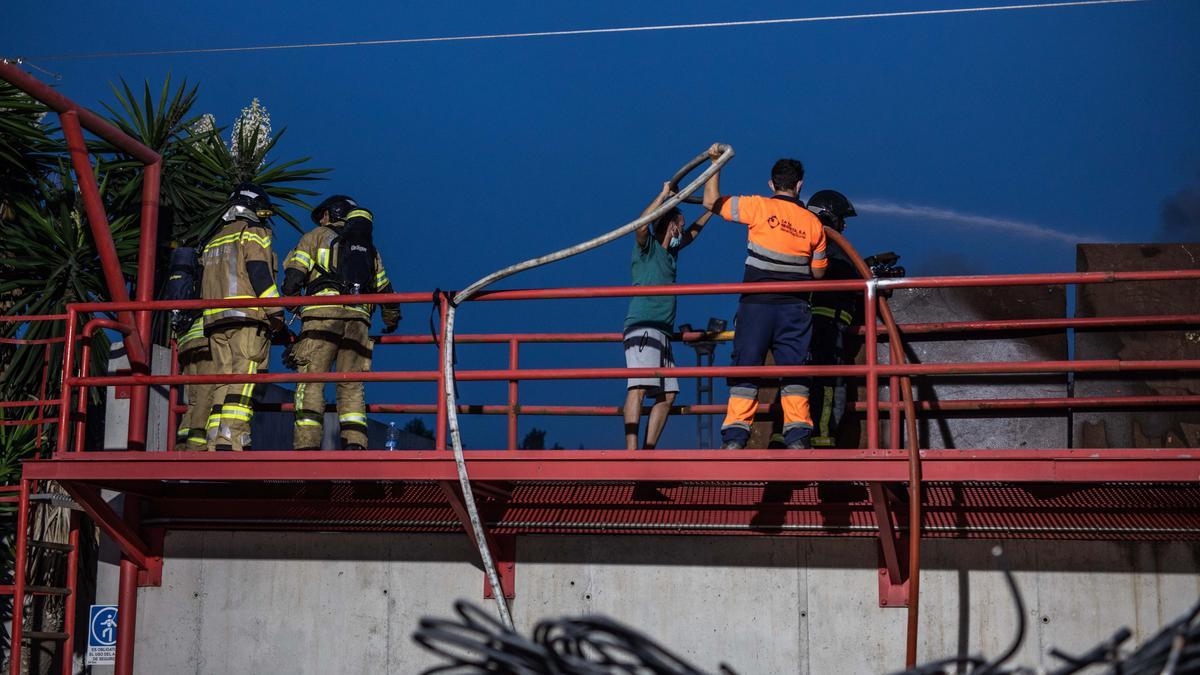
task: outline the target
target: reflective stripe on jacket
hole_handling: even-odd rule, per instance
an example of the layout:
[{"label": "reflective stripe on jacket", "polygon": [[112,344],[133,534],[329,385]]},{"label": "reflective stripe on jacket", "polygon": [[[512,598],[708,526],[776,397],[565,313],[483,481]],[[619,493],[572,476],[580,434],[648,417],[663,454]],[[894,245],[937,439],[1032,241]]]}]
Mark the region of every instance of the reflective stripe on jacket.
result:
[{"label": "reflective stripe on jacket", "polygon": [[[304,234],[296,246],[284,260],[284,270],[297,270],[305,274],[304,286],[308,296],[339,295],[339,290],[331,287],[322,288],[325,284],[321,283],[323,277],[334,276],[337,263],[334,245],[339,230],[330,226],[319,226]],[[374,305],[314,305],[302,307],[300,311],[302,317],[341,319],[355,318],[370,320]],[[375,288],[367,292],[385,292],[384,288],[390,290],[390,283],[380,257],[376,251],[374,275]]]},{"label": "reflective stripe on jacket", "polygon": [[207,347],[207,339],[204,332],[205,321],[203,315],[196,318],[190,325],[186,332],[177,337],[177,350],[184,351],[201,347]]},{"label": "reflective stripe on jacket", "polygon": [[[812,279],[812,270],[827,268],[825,235],[821,221],[797,200],[777,195],[773,197],[739,196],[725,198],[720,205],[720,215],[728,220],[745,224],[748,228],[747,256],[745,262],[744,282],[802,281]],[[791,302],[805,298],[800,294],[743,295],[743,301],[756,302]]]},{"label": "reflective stripe on jacket", "polygon": [[[281,296],[273,280],[277,267],[277,259],[273,251],[271,230],[263,225],[244,220],[234,220],[226,223],[205,246],[201,257],[204,268],[201,287],[201,298],[210,300],[263,297],[272,298]],[[249,321],[266,322],[268,315],[282,315],[282,308],[277,307],[266,310],[256,307],[238,308],[211,308],[204,311],[205,327],[210,328],[222,322]],[[269,267],[273,283],[259,293],[255,291],[247,266],[258,261]]]}]

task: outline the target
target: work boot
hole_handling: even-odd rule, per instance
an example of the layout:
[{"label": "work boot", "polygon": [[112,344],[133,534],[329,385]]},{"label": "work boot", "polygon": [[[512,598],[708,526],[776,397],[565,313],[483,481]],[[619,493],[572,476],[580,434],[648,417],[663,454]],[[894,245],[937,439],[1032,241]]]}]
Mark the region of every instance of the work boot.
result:
[{"label": "work boot", "polygon": [[804,439],[801,439],[788,444],[787,449],[795,450],[806,449],[812,449],[807,438]]},{"label": "work boot", "polygon": [[727,450],[743,450],[746,446],[745,442],[737,440],[726,441],[722,446],[722,449]]},{"label": "work boot", "polygon": [[365,450],[365,447],[363,445],[356,443],[349,443],[344,446],[344,450],[351,451]]}]

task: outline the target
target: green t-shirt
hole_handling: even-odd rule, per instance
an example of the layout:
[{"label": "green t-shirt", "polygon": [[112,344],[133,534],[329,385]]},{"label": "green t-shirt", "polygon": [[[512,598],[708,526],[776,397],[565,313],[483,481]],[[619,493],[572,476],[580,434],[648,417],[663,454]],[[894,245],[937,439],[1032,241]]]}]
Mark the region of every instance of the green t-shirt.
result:
[{"label": "green t-shirt", "polygon": [[[635,243],[632,259],[632,283],[636,286],[670,285],[676,282],[677,253],[666,250],[653,236],[649,236],[645,247],[640,247]],[[625,323],[625,331],[637,327],[650,327],[669,332],[673,330],[676,316],[676,296],[642,296],[631,299]]]}]

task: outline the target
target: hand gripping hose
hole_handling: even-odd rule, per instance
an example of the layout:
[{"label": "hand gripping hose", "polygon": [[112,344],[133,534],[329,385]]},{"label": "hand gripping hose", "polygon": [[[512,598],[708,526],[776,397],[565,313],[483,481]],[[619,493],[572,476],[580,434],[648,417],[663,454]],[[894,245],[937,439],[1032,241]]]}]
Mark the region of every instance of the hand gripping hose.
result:
[{"label": "hand gripping hose", "polygon": [[[447,422],[461,489],[477,547],[496,602],[498,614],[504,626],[511,630],[515,629],[493,560],[489,551],[473,493],[465,460],[458,421],[454,367],[454,326],[457,306],[495,282],[520,272],[552,263],[591,250],[621,237],[657,219],[700,188],[734,156],[733,148],[721,144],[722,154],[695,179],[653,211],[609,232],[573,246],[510,266],[479,279],[454,296],[448,307],[443,338],[444,342],[442,370],[446,386]],[[708,155],[701,153],[687,165],[695,169],[704,162]],[[681,176],[676,174],[676,183]]]}]

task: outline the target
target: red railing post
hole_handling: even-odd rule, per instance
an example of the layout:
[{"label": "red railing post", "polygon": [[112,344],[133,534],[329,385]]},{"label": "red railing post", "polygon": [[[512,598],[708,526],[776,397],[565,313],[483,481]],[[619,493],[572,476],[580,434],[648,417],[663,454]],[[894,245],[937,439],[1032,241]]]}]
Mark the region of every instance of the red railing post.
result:
[{"label": "red railing post", "polygon": [[77,319],[76,310],[68,305],[65,332],[65,340],[63,344],[63,367],[61,380],[59,418],[55,448],[55,452],[67,452],[71,428],[71,389],[70,380],[73,376],[74,360],[74,353]]},{"label": "red railing post", "polygon": [[[889,449],[898,450],[901,446],[901,427],[903,407],[901,403],[900,380],[899,375],[891,375],[889,379]],[[889,344],[890,363],[900,363],[903,348],[901,344]]]},{"label": "red railing post", "polygon": [[440,450],[446,450],[447,416],[446,399],[447,383],[443,366],[445,359],[445,350],[451,348],[445,342],[447,319],[447,313],[449,306],[448,295],[444,293],[439,296],[440,330],[438,337],[437,399],[435,441],[435,449]]},{"label": "red railing post", "polygon": [[[180,388],[187,385],[171,385],[169,388],[167,422],[167,451],[173,450],[176,444],[176,438],[178,430],[178,416],[176,409],[179,400]],[[178,354],[178,346],[176,340],[170,340],[170,374],[179,375]]]},{"label": "red railing post", "polygon": [[[87,403],[88,390],[87,386],[80,386],[78,393],[78,399],[74,406],[75,430],[73,448],[74,452],[82,452],[85,448]],[[80,377],[87,377],[89,373],[91,350],[90,344],[92,339],[91,334],[84,334],[83,339],[83,344],[80,351]],[[66,401],[66,405],[71,405],[70,401]]]},{"label": "red railing post", "polygon": [[[88,221],[100,261],[107,288],[114,302],[128,302],[129,298],[121,268],[101,198],[76,111],[60,113],[60,121],[67,142],[76,176],[77,186],[83,200]],[[147,355],[139,338],[127,339],[126,346],[131,364],[135,362],[146,363]],[[133,315],[127,310],[118,313],[121,321],[134,328]]]},{"label": "red railing post", "polygon": [[78,565],[80,541],[81,517],[79,511],[69,510],[69,526],[68,543],[71,548],[67,555],[66,587],[69,591],[64,601],[64,609],[63,630],[67,635],[62,648],[62,675],[74,675],[74,633],[78,599]]},{"label": "red railing post", "polygon": [[13,581],[13,597],[10,639],[10,675],[21,675],[23,658],[24,608],[25,600],[27,552],[28,545],[30,481],[22,478],[20,482]]},{"label": "red railing post", "polygon": [[[517,447],[518,425],[518,407],[519,403],[518,390],[518,380],[512,379],[508,381],[507,449],[514,451]],[[509,353],[508,366],[510,370],[517,370],[519,362],[519,341],[516,337],[509,340]]]},{"label": "red railing post", "polygon": [[[131,561],[122,557],[120,561],[117,640],[114,668],[115,675],[132,675],[134,654],[137,604],[137,587],[138,567]],[[127,493],[126,500],[131,497]]]},{"label": "red railing post", "polygon": [[[137,302],[147,302],[154,300],[154,289],[161,166],[161,159],[144,165],[137,280],[135,290]],[[130,449],[146,449],[149,400],[149,386],[131,387],[128,429],[128,444]],[[153,312],[147,309],[136,312],[136,336],[145,352],[143,364],[137,364],[130,358],[131,371],[149,374],[152,369],[153,351],[152,324]]]},{"label": "red railing post", "polygon": [[[114,668],[114,675],[132,675],[134,659],[138,594],[138,565],[127,556],[123,555],[120,560],[119,573],[117,641]],[[124,498],[123,519],[125,523],[136,531],[140,522],[140,497],[126,492]]]},{"label": "red railing post", "polygon": [[878,365],[878,333],[876,309],[876,290],[875,285],[871,279],[866,285],[864,296],[865,350],[865,358],[867,369],[865,386],[867,401],[867,445],[869,450],[879,450],[879,418]]}]

